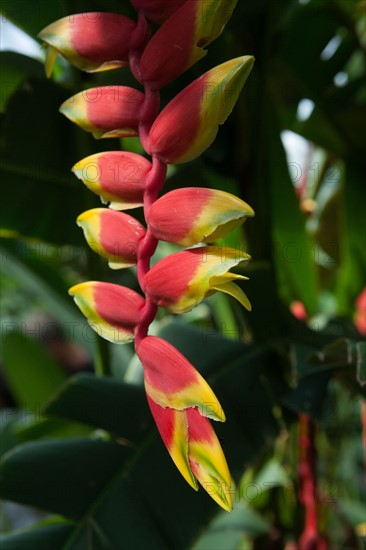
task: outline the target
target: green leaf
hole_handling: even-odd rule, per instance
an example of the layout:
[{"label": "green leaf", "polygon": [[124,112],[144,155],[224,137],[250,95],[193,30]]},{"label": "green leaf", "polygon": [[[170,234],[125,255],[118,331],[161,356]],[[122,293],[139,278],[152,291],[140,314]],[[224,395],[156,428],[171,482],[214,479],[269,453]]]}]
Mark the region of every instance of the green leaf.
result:
[{"label": "green leaf", "polygon": [[120,13],[134,17],[135,12],[129,3],[122,3],[118,0],[73,0],[70,6],[65,0],[39,0],[31,3],[26,0],[17,0],[16,4],[11,0],[2,0],[1,8],[5,22],[8,19],[32,36],[36,38],[40,30],[54,21],[72,13],[84,13],[96,11],[108,11]]},{"label": "green leaf", "polygon": [[357,379],[359,383],[362,387],[366,387],[366,342],[360,342],[356,344],[357,360],[356,358]]},{"label": "green leaf", "polygon": [[58,441],[46,441],[21,445],[4,456],[0,466],[0,475],[3,498],[35,506],[39,508],[62,514],[69,518],[77,519],[83,516],[86,510],[95,500],[104,486],[112,480],[116,470],[129,454],[127,448],[114,443],[81,439]]},{"label": "green leaf", "polygon": [[40,527],[22,530],[18,532],[0,536],[0,546],[2,550],[44,550],[57,549],[61,548],[67,539],[73,528],[72,523],[58,523],[54,524],[51,524]]},{"label": "green leaf", "polygon": [[42,77],[44,73],[44,66],[38,61],[25,55],[14,52],[6,51],[0,51],[0,62],[2,73],[2,92],[0,96],[0,111],[3,111],[6,104],[10,97],[25,78],[30,74]]},{"label": "green leaf", "polygon": [[[90,338],[91,329],[89,329],[84,317],[78,311],[67,292],[67,285],[60,275],[58,262],[51,258],[61,256],[60,249],[41,243],[35,250],[24,245],[20,246],[11,246],[17,244],[4,239],[2,245],[1,256],[2,260],[1,271],[11,278],[22,292],[28,293],[33,302],[40,306],[60,324],[65,333],[65,338],[72,342],[76,341],[92,353],[94,349],[95,338]],[[3,324],[3,333],[20,329],[19,323],[10,321]]]},{"label": "green leaf", "polygon": [[83,189],[75,180],[70,171],[73,162],[78,160],[72,150],[72,145],[74,138],[74,128],[57,110],[68,94],[59,86],[49,81],[33,78],[24,82],[21,87],[9,100],[5,114],[2,130],[2,153],[1,176],[2,195],[4,199],[1,226],[2,233],[32,237],[48,242],[77,244],[82,242],[82,238],[74,220],[82,209]]},{"label": "green leaf", "polygon": [[67,15],[66,4],[61,0],[55,0],[51,1],[45,0],[39,0],[31,3],[26,0],[19,0],[16,4],[10,0],[3,0],[1,5],[2,15],[5,25],[8,19],[33,37],[36,37],[40,30],[47,25],[55,20]]},{"label": "green leaf", "polygon": [[287,300],[300,300],[304,305],[308,315],[312,315],[317,310],[317,301],[318,285],[316,267],[313,257],[314,249],[314,242],[306,230],[304,216],[300,210],[298,199],[295,194],[295,190],[290,178],[286,161],[285,153],[272,116],[272,122],[270,126],[270,142],[269,161],[272,169],[271,186],[272,216],[272,234],[274,250],[274,259],[279,280],[281,296]]},{"label": "green leaf", "polygon": [[5,335],[3,342],[3,366],[10,389],[16,400],[18,405],[26,408],[39,414],[40,408],[59,387],[66,378],[65,374],[51,357],[46,353],[42,347],[37,341],[29,339],[20,333],[14,332]]},{"label": "green leaf", "polygon": [[346,171],[345,175],[346,183],[343,188],[341,206],[342,204],[342,211],[343,225],[341,234],[340,253],[340,267],[337,280],[337,295],[339,302],[339,314],[353,314],[355,301],[365,285],[366,259],[366,248],[364,242],[364,238],[366,234],[366,204],[364,198],[364,182],[362,166],[359,166],[353,161],[346,164]]},{"label": "green leaf", "polygon": [[71,173],[71,167],[82,157],[100,150],[111,148],[115,145],[115,140],[109,140],[108,144],[101,144],[72,124],[58,112],[60,105],[71,93],[51,81],[34,77],[25,80],[9,100],[2,125],[1,148],[2,159],[1,168],[1,181],[3,201],[3,207],[0,234],[40,239],[50,243],[75,245],[83,243],[82,232],[76,227],[75,219],[86,208],[100,205],[99,199],[88,191],[84,187]]},{"label": "green leaf", "polygon": [[258,512],[241,502],[234,505],[233,511],[229,514],[220,513],[217,518],[211,524],[207,530],[192,548],[192,550],[217,550],[242,548],[239,544],[245,534],[255,537],[268,533],[270,529],[269,522],[262,518]]},{"label": "green leaf", "polygon": [[[104,378],[99,379],[87,374],[80,374],[68,380],[64,386],[48,402],[44,412],[48,416],[71,419],[103,429],[134,443],[138,443],[152,426],[152,420],[148,408],[144,390],[140,387],[118,381],[114,379]],[[101,405],[96,407],[96,403]],[[103,402],[107,405],[102,406]]]}]

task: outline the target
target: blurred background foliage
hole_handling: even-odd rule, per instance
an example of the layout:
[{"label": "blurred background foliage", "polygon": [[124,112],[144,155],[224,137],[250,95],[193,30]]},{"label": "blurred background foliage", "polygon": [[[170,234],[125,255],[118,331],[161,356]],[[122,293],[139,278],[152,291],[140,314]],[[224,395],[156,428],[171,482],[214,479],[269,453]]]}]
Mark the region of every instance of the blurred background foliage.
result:
[{"label": "blurred background foliage", "polygon": [[[100,203],[70,172],[71,166],[83,157],[101,150],[120,148],[142,152],[138,139],[96,141],[63,118],[57,110],[62,101],[76,92],[97,85],[121,84],[137,86],[127,68],[93,75],[80,74],[60,58],[52,82],[45,79],[41,49],[28,46],[20,52],[17,37],[1,50],[1,237],[1,456],[0,477],[4,501],[1,510],[2,550],[66,548],[235,550],[278,549],[362,549],[366,539],[365,490],[366,282],[365,139],[365,1],[356,0],[240,0],[224,34],[210,46],[207,57],[163,90],[163,104],[205,70],[241,54],[255,55],[256,65],[233,112],[209,150],[195,162],[170,168],[165,190],[194,185],[216,187],[239,195],[255,209],[256,217],[221,243],[246,249],[254,258],[245,270],[251,281],[244,283],[254,309],[249,314],[227,297],[215,295],[188,314],[177,317],[160,312],[150,329],[176,345],[208,379],[226,410],[227,424],[217,427],[236,485],[233,513],[222,513],[203,490],[193,493],[176,470],[153,426],[143,391],[141,369],[131,347],[102,345],[83,319],[67,294],[68,287],[80,281],[94,279],[116,282],[138,289],[134,271],[112,272],[88,250],[74,220],[79,213]],[[12,23],[34,39],[44,26],[65,15],[86,11],[113,11],[135,17],[127,0],[16,0],[3,0],[1,5],[4,36],[15,32]],[[171,253],[171,245],[159,245],[156,258]],[[102,361],[110,376],[97,376]],[[316,516],[316,531],[311,535],[311,514]]]}]

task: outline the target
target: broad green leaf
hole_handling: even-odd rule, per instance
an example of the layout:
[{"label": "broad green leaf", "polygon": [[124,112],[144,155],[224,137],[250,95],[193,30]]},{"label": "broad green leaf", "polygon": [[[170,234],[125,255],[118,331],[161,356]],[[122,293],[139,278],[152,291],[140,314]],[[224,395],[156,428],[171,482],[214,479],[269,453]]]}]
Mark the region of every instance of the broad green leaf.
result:
[{"label": "broad green leaf", "polygon": [[318,281],[313,255],[314,242],[307,232],[305,226],[305,218],[299,207],[299,202],[289,175],[284,149],[279,137],[275,119],[272,116],[270,125],[269,150],[269,162],[272,170],[270,184],[271,188],[273,253],[279,285],[280,294],[287,300],[300,300],[304,305],[309,316],[316,312],[317,305]]},{"label": "broad green leaf", "polygon": [[[18,246],[11,246],[12,242],[4,239],[2,245],[2,254],[1,271],[11,278],[21,291],[27,293],[32,299],[33,303],[38,305],[57,321],[65,334],[65,338],[72,342],[76,341],[92,353],[94,349],[95,339],[84,318],[74,305],[67,292],[67,285],[60,275],[58,262],[53,259],[61,256],[61,250],[56,247],[40,243],[36,249],[30,249],[26,245]],[[21,324],[14,321],[4,321],[2,328],[3,334],[22,329]]]},{"label": "broad green leaf", "polygon": [[2,111],[13,93],[23,80],[30,75],[35,75],[42,77],[44,73],[44,66],[38,61],[25,55],[14,52],[6,51],[0,51],[0,61],[2,72],[2,90],[0,96],[0,111]]},{"label": "broad green leaf", "polygon": [[356,350],[357,356],[356,363],[357,375],[357,379],[359,383],[362,387],[366,387],[366,342],[360,342],[356,344]]},{"label": "broad green leaf", "polygon": [[216,519],[211,524],[207,530],[192,547],[192,550],[219,550],[228,549],[232,550],[241,548],[240,543],[244,535],[250,535],[254,537],[270,532],[270,525],[259,513],[242,502],[234,498],[235,503],[232,512],[229,514],[220,513]]},{"label": "broad green leaf", "polygon": [[2,550],[43,550],[60,549],[67,539],[73,528],[72,522],[66,522],[64,523],[59,523],[46,525],[41,527],[25,529],[15,533],[7,534],[0,536],[0,546]]},{"label": "broad green leaf", "polygon": [[[103,429],[135,444],[152,428],[152,419],[148,408],[144,388],[125,383],[109,378],[97,378],[87,374],[80,374],[68,380],[64,385],[48,402],[44,412],[47,416],[71,419]],[[96,407],[96,403],[101,405]],[[103,402],[107,405],[102,406]]]},{"label": "broad green leaf", "polygon": [[115,474],[116,469],[130,454],[127,448],[113,443],[95,440],[79,439],[58,441],[46,441],[21,445],[6,454],[0,464],[0,474],[3,498],[35,506],[39,508],[62,514],[69,518],[76,519],[82,517],[87,509],[95,500],[103,487],[111,481]]},{"label": "broad green leaf", "polygon": [[76,217],[86,208],[100,205],[100,201],[81,184],[71,173],[71,167],[81,158],[99,150],[111,148],[115,144],[114,140],[101,144],[77,128],[58,112],[61,103],[72,94],[71,90],[67,91],[59,85],[41,78],[32,77],[25,81],[9,99],[2,126],[1,145],[2,162],[1,167],[1,184],[3,204],[0,234],[40,239],[49,243],[78,245],[84,243],[82,233],[76,225]]},{"label": "broad green leaf", "polygon": [[66,375],[57,364],[46,352],[43,348],[36,340],[32,340],[20,333],[14,332],[5,335],[3,342],[3,366],[11,392],[19,406],[27,408],[36,414],[40,414],[40,408],[47,400],[60,386],[65,379]]},{"label": "broad green leaf", "polygon": [[39,31],[51,22],[68,14],[66,3],[61,0],[37,0],[37,2],[27,2],[27,0],[18,0],[16,4],[10,0],[3,0],[1,4],[1,8],[4,25],[9,20],[21,28],[31,36],[36,37]]},{"label": "broad green leaf", "polygon": [[60,86],[45,80],[33,78],[24,82],[8,102],[2,129],[2,143],[1,184],[4,201],[1,228],[2,233],[36,238],[59,244],[81,244],[82,238],[75,223],[75,219],[82,209],[82,199],[84,191],[74,179],[70,171],[73,162],[78,160],[73,152],[74,128],[58,112],[59,106],[68,95]]},{"label": "broad green leaf", "polygon": [[365,245],[366,225],[366,207],[363,172],[361,166],[357,166],[352,160],[346,165],[345,176],[345,184],[342,191],[342,213],[343,223],[340,247],[340,267],[337,282],[337,294],[340,314],[349,314],[353,313],[355,301],[365,285],[366,261],[366,249]]}]

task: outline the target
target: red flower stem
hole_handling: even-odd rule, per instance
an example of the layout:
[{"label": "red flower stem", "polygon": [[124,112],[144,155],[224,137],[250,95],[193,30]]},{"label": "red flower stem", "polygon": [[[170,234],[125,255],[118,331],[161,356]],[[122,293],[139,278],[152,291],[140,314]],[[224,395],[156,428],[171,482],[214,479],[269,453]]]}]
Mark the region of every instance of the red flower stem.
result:
[{"label": "red flower stem", "polygon": [[145,87],[145,99],[140,112],[139,135],[142,145],[147,153],[150,154],[150,149],[148,141],[149,133],[152,125],[158,114],[160,105],[160,92],[149,87]]},{"label": "red flower stem", "polygon": [[[165,181],[167,166],[157,158],[153,157],[153,165],[147,177],[144,195],[144,210],[145,218],[148,224],[148,215],[151,206],[156,199]],[[151,233],[147,225],[147,232],[139,247],[138,253],[137,272],[139,283],[143,291],[145,287],[145,276],[150,268],[150,260],[156,249],[158,241]],[[139,323],[136,330],[135,343],[135,348],[137,349],[141,340],[147,336],[149,326],[155,317],[157,311],[157,307],[151,300],[150,296],[146,295],[145,300],[145,304],[141,312]]]},{"label": "red flower stem", "polygon": [[137,272],[138,280],[143,291],[144,289],[144,281],[146,273],[150,270],[150,259],[157,247],[158,241],[151,233],[148,224],[149,213],[151,206],[155,201],[165,181],[167,166],[154,156],[153,161],[152,167],[147,177],[144,195],[144,213],[147,224],[147,232],[139,247],[138,254]]},{"label": "red flower stem", "polygon": [[318,544],[319,540],[317,526],[316,484],[315,463],[315,445],[314,441],[315,431],[315,427],[313,422],[307,414],[301,414],[299,425],[299,455],[298,473],[300,482],[299,495],[299,499],[304,508],[305,515],[304,528],[299,540],[299,550],[318,550]]},{"label": "red flower stem", "polygon": [[[150,268],[150,261],[159,241],[151,234],[148,223],[149,212],[152,205],[156,200],[165,181],[167,166],[157,158],[153,157],[151,170],[147,176],[144,193],[144,214],[147,225],[146,235],[140,244],[138,250],[137,275],[141,290],[145,290],[145,276]],[[160,91],[144,85],[144,101],[139,114],[139,136],[143,147],[149,154],[149,134],[151,127],[159,112],[160,102]],[[140,61],[142,53],[149,35],[149,25],[143,14],[139,11],[137,24],[132,42],[132,49],[130,50],[129,63],[132,73],[138,81],[143,82],[140,68]],[[136,349],[143,338],[147,336],[149,326],[156,316],[157,308],[148,295],[145,298],[145,302],[136,331],[135,344]]]},{"label": "red flower stem", "polygon": [[139,64],[139,62],[142,52],[149,37],[150,27],[143,13],[140,10],[138,13],[138,21],[133,34],[131,41],[129,56],[129,66],[134,77],[141,83],[141,74]]}]

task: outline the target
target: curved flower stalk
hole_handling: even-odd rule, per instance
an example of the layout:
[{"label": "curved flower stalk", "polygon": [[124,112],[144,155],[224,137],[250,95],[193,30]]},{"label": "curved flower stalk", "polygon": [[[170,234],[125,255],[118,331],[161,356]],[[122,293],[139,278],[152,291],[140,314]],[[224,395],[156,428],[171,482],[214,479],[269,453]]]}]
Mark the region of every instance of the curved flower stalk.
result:
[{"label": "curved flower stalk", "polygon": [[[151,411],[166,447],[184,478],[195,489],[201,484],[214,500],[227,511],[231,509],[230,474],[223,452],[209,420],[225,421],[224,412],[212,389],[189,361],[172,345],[160,338],[148,335],[149,327],[160,306],[178,314],[186,312],[218,290],[229,294],[250,311],[249,299],[235,281],[246,280],[246,276],[229,271],[251,257],[245,252],[211,244],[183,250],[164,258],[151,268],[150,261],[160,239],[186,247],[215,242],[255,214],[250,206],[235,196],[218,190],[195,187],[175,190],[159,197],[164,184],[168,164],[187,162],[197,157],[213,142],[219,127],[228,117],[253,66],[253,57],[238,57],[210,70],[186,87],[159,113],[160,89],[208,53],[203,49],[219,36],[231,15],[237,0],[171,0],[130,0],[138,12],[137,23],[114,14],[79,14],[53,23],[39,34],[51,53],[46,72],[51,72],[52,59],[58,52],[79,68],[88,71],[106,70],[129,64],[132,73],[143,86],[144,92],[125,86],[98,87],[78,93],[63,103],[61,112],[96,138],[118,137],[138,135],[151,160],[127,151],[108,151],[84,158],[72,167],[76,176],[109,207],[89,210],[81,214],[77,219],[91,248],[108,261],[111,268],[137,267],[137,277],[144,296],[119,285],[93,281],[77,284],[69,291],[94,330],[102,337],[116,343],[133,341],[144,370],[145,389]],[[143,206],[146,228],[131,216],[118,211]],[[152,36],[149,20],[161,25]]]}]

